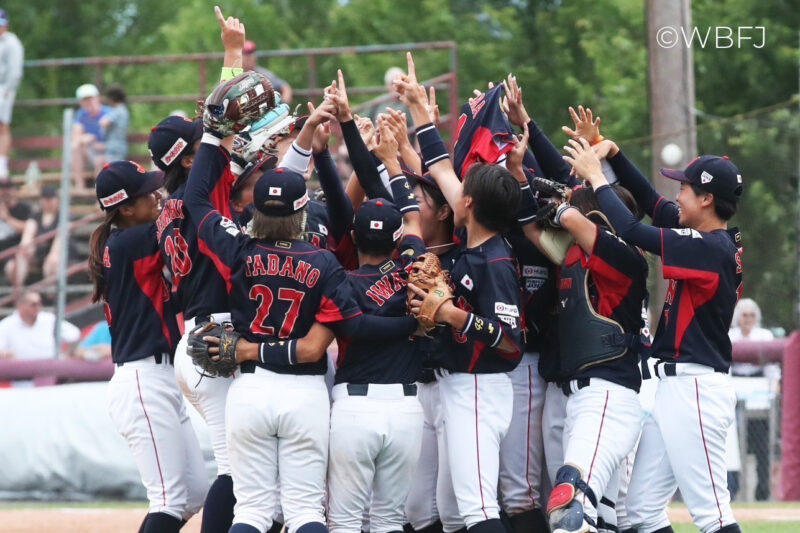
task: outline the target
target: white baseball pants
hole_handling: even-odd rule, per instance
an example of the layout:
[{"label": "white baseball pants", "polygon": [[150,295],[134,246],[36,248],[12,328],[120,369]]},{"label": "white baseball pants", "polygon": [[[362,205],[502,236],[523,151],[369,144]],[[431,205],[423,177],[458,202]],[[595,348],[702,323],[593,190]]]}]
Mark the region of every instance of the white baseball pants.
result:
[{"label": "white baseball pants", "polygon": [[564,429],[566,414],[567,397],[559,385],[553,382],[546,382],[545,399],[542,414],[542,426],[545,460],[549,482],[549,487],[552,489],[557,471],[564,463]]},{"label": "white baseball pants", "polygon": [[175,381],[173,367],[168,362],[168,356],[158,365],[152,356],[139,361],[129,362],[116,367],[108,386],[108,403],[109,415],[116,429],[126,440],[133,453],[136,464],[147,492],[150,513],[165,513],[179,519],[188,519],[199,511],[203,504],[208,486],[204,460],[180,391]]},{"label": "white baseball pants", "polygon": [[491,519],[499,518],[497,491],[500,463],[500,446],[508,431],[513,412],[513,388],[509,377],[506,373],[486,374],[449,373],[439,380],[443,414],[446,446],[453,486],[460,514],[467,527]]},{"label": "white baseball pants", "polygon": [[237,373],[229,390],[226,404],[227,442],[236,501],[233,523],[245,523],[263,532],[271,526],[280,500],[287,529],[294,531],[307,523],[316,522],[324,524],[323,503],[328,455],[330,405],[323,375],[300,375],[280,374],[256,367],[254,373]]},{"label": "white baseball pants", "polygon": [[734,416],[736,398],[728,375],[698,364],[684,363],[676,365],[678,376],[662,377],[658,383],[652,415],[646,419],[633,468],[627,499],[628,518],[640,533],[648,533],[669,525],[665,509],[676,488],[680,488],[682,497],[692,516],[695,525],[705,533],[710,533],[735,522],[731,508],[726,473],[726,435]]},{"label": "white baseball pants", "polygon": [[333,404],[331,411],[328,480],[329,493],[328,520],[330,533],[357,533],[361,531],[364,512],[369,507],[369,533],[385,533],[402,530],[405,519],[405,506],[419,457],[422,437],[423,419],[422,408],[416,396],[404,396],[403,384],[369,384],[366,396],[349,396],[346,382],[332,388]]}]

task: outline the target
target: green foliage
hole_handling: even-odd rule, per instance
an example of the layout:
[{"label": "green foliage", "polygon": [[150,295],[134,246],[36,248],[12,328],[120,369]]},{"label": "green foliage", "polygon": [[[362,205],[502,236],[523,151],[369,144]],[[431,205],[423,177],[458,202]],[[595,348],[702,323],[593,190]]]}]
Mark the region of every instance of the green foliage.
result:
[{"label": "green foliage", "polygon": [[[523,88],[527,109],[556,144],[563,142],[560,126],[568,122],[567,105],[587,104],[603,118],[603,135],[622,141],[623,149],[643,169],[650,169],[646,4],[641,0],[406,0],[227,0],[220,3],[223,13],[243,19],[249,36],[262,50],[454,40],[458,45],[459,101],[513,71]],[[702,29],[718,26],[766,26],[766,44],[761,50],[747,45],[728,49],[694,46],[699,152],[727,154],[739,165],[745,180],[745,195],[734,221],[745,235],[745,293],[762,303],[766,324],[793,329],[793,309],[797,296],[797,148],[800,143],[800,124],[795,103],[786,104],[798,91],[798,34],[800,13],[792,1],[693,0],[692,23]],[[201,0],[96,0],[88,3],[75,0],[29,0],[8,4],[12,30],[22,38],[28,59],[93,56],[176,54],[222,51],[212,3]],[[112,66],[97,70],[90,66],[27,69],[18,99],[70,97],[79,84],[94,81],[123,83],[130,95],[202,94],[215,82],[220,62],[208,62],[206,88],[200,88],[196,63],[168,63]],[[404,53],[350,54],[316,57],[316,86],[326,85],[342,67],[350,87],[381,86],[386,68],[405,65]],[[59,134],[61,108],[17,108],[13,129],[18,136]],[[307,57],[289,57],[261,60],[298,89],[308,87],[311,76]],[[192,113],[193,102],[131,105],[133,131],[145,131],[175,107]],[[450,70],[446,50],[415,53],[421,80]],[[772,110],[746,114],[782,102]],[[369,97],[353,95],[355,104]],[[447,111],[444,93],[439,104]]]}]

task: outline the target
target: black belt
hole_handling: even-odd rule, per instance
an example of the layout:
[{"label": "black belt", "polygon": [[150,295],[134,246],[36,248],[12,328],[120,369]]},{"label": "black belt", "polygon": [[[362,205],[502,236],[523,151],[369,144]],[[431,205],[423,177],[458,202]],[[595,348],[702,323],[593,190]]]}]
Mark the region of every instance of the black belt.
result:
[{"label": "black belt", "polygon": [[256,364],[254,361],[245,361],[240,364],[240,369],[241,373],[246,374],[251,374],[255,372]]},{"label": "black belt", "polygon": [[[369,384],[358,384],[348,383],[347,386],[348,395],[353,396],[367,396],[368,394]],[[417,396],[417,386],[415,382],[411,384],[402,384],[404,396]]]},{"label": "black belt", "polygon": [[[160,364],[164,361],[163,357],[165,354],[161,353],[153,354],[156,364]],[[150,356],[146,356],[137,360],[129,361],[125,361],[118,363],[114,363],[119,367],[124,366],[126,362],[131,363],[148,357]],[[169,357],[169,363],[170,365],[174,364],[174,357],[170,354],[166,354]]]},{"label": "black belt", "polygon": [[[679,363],[669,362],[664,362],[663,360],[659,360],[655,365],[655,372],[657,376],[662,375],[670,377],[676,377],[677,375],[676,369]],[[727,371],[713,368],[714,371],[720,373],[727,374]]]},{"label": "black belt", "polygon": [[572,392],[570,385],[571,381],[577,381],[577,389],[579,390],[589,386],[591,378],[579,378],[576,380],[569,380],[562,382],[559,384],[562,390],[565,395],[569,396]]},{"label": "black belt", "polygon": [[430,368],[423,368],[420,372],[417,379],[418,383],[427,384],[432,383],[436,381],[436,377],[434,369]]}]

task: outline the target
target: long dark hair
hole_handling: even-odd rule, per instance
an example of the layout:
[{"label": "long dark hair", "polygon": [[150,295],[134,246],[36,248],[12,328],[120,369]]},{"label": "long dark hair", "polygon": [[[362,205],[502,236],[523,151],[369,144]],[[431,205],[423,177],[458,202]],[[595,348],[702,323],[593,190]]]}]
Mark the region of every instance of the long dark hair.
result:
[{"label": "long dark hair", "polygon": [[104,267],[104,256],[106,244],[112,230],[112,226],[116,224],[119,212],[119,207],[105,212],[105,219],[101,223],[93,232],[90,238],[90,255],[88,261],[89,276],[94,285],[92,297],[92,302],[97,302],[104,298],[107,284]]}]

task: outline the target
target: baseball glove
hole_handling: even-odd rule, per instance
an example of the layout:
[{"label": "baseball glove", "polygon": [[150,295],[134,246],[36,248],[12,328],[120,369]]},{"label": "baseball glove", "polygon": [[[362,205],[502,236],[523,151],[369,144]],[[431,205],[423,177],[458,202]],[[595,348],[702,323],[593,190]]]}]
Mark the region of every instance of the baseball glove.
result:
[{"label": "baseball glove", "polygon": [[450,287],[448,273],[442,270],[439,257],[432,253],[426,253],[419,256],[418,260],[412,264],[407,280],[427,292],[422,302],[419,313],[416,317],[419,323],[428,331],[436,326],[435,316],[439,308],[447,301],[453,298]]},{"label": "baseball glove", "polygon": [[540,177],[534,177],[531,184],[532,188],[537,194],[539,198],[561,197],[562,201],[567,201],[571,195],[571,191],[570,188],[563,184],[555,181]]},{"label": "baseball glove", "polygon": [[261,74],[248,71],[226,81],[220,82],[206,99],[203,108],[203,122],[205,127],[224,137],[240,132],[262,117],[275,107],[275,92],[270,81]]},{"label": "baseball glove", "polygon": [[[205,373],[214,377],[231,375],[237,367],[236,352],[237,343],[241,336],[232,327],[230,323],[220,324],[212,322],[198,325],[189,332],[187,352],[196,366],[202,368]],[[204,340],[203,337],[219,337],[219,344],[215,345]],[[218,346],[219,354],[209,354],[209,348]]]}]

